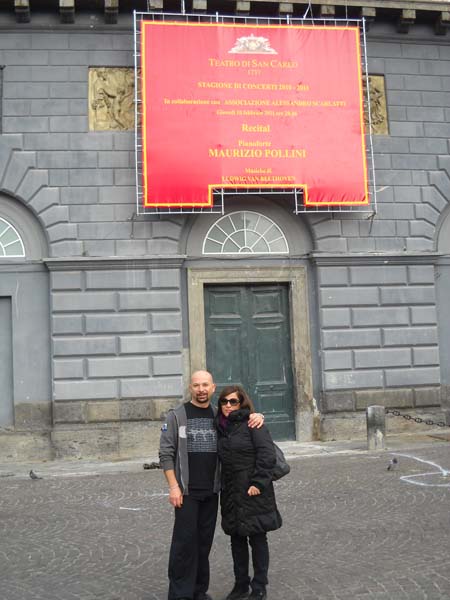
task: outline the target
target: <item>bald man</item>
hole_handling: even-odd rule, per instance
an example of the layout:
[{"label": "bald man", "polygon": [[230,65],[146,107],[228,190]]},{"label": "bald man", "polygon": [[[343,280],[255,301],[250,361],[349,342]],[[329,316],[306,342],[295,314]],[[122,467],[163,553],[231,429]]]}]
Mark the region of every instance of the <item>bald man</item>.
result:
[{"label": "bald man", "polygon": [[[220,485],[220,476],[217,455],[217,435],[214,423],[215,411],[210,403],[216,388],[211,373],[201,370],[192,374],[189,388],[191,399],[174,410],[169,411],[166,422],[162,428],[159,454],[160,464],[165,474],[169,488],[169,501],[176,511],[168,567],[169,583],[168,600],[212,600],[207,592],[209,585],[209,555],[213,540],[216,523]],[[263,422],[263,416],[256,413],[250,417],[249,426],[258,428]]]}]

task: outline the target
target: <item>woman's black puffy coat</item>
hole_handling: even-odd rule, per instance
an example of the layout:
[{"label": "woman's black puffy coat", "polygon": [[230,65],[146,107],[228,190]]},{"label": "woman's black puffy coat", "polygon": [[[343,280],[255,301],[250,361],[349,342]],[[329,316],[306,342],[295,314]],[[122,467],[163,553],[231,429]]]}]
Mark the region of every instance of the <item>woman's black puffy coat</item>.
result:
[{"label": "woman's black puffy coat", "polygon": [[[277,508],[272,480],[272,470],[276,461],[273,443],[268,429],[264,426],[259,429],[252,429],[248,427],[249,410],[241,409],[230,413],[226,431],[221,427],[219,418],[217,419],[218,439],[218,452],[222,468],[221,506],[222,528],[227,535],[247,536],[278,529],[283,522]],[[252,484],[262,491],[260,495],[249,496],[247,492]]]}]

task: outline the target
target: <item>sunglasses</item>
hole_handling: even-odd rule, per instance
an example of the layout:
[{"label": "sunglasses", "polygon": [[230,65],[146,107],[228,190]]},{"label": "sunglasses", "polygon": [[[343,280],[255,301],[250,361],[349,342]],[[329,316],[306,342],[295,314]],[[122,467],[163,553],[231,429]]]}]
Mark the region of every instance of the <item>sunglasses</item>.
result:
[{"label": "sunglasses", "polygon": [[236,406],[241,403],[240,402],[240,401],[236,399],[221,399],[220,402],[221,405],[224,406],[228,404],[229,404],[232,406]]}]

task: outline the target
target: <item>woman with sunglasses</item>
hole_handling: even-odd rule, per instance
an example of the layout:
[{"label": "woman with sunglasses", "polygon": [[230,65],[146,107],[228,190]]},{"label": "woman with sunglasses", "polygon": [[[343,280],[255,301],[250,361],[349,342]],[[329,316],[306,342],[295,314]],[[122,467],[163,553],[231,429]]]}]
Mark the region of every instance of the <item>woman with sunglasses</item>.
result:
[{"label": "woman with sunglasses", "polygon": [[[281,528],[282,520],[277,508],[272,480],[272,471],[276,461],[274,447],[270,433],[265,426],[258,429],[248,429],[247,424],[250,413],[254,411],[253,403],[243,388],[237,385],[231,385],[223,389],[219,398],[216,422],[218,433],[218,454],[222,465],[221,502],[222,527],[225,533],[231,536],[231,547],[234,567],[235,585],[225,600],[263,600],[267,598],[266,590],[269,561],[269,552],[266,532]],[[249,544],[252,552],[253,580],[249,576]],[[249,597],[249,585],[252,591]]]}]

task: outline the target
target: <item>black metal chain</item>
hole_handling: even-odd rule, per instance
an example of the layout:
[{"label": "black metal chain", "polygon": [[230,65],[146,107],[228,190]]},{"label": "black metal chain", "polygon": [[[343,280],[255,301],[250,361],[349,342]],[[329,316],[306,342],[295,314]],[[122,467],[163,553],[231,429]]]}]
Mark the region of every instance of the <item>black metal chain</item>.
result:
[{"label": "black metal chain", "polygon": [[441,427],[450,427],[450,423],[448,426],[444,421],[435,422],[431,419],[424,419],[407,414],[404,414],[397,410],[393,410],[386,408],[385,410],[386,414],[391,414],[395,416],[400,416],[409,421],[413,421],[416,423],[424,423],[427,425]]}]

